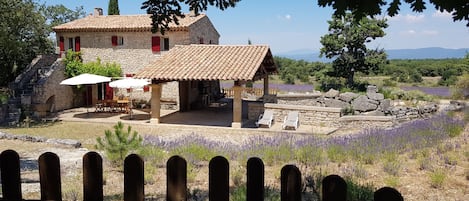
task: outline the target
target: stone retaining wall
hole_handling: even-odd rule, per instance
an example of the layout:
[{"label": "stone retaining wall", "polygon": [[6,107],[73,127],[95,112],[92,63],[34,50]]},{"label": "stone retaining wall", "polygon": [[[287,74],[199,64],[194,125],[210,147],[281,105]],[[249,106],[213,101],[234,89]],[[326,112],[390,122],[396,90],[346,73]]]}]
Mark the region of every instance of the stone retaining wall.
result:
[{"label": "stone retaining wall", "polygon": [[258,102],[252,102],[248,104],[249,112],[248,118],[251,120],[255,120],[266,108],[274,111],[274,121],[281,124],[289,111],[299,111],[300,125],[306,125],[326,127],[339,128],[345,129],[350,128],[356,129],[379,128],[385,128],[394,126],[398,123],[394,116],[368,116],[360,115],[342,116],[341,112],[341,108],[320,107],[312,106],[289,105],[283,104],[273,104]]},{"label": "stone retaining wall", "polygon": [[270,109],[274,111],[274,122],[283,122],[289,111],[299,111],[300,125],[326,126],[327,127],[341,127],[341,122],[337,120],[341,117],[341,108],[332,108],[309,106],[292,105],[278,104],[272,104],[266,103],[264,106],[265,109]]},{"label": "stone retaining wall", "polygon": [[397,122],[396,118],[392,116],[360,116],[352,115],[350,116],[342,116],[339,120],[342,125],[341,129],[358,129],[356,128],[363,129],[384,128],[394,127],[397,123]]}]

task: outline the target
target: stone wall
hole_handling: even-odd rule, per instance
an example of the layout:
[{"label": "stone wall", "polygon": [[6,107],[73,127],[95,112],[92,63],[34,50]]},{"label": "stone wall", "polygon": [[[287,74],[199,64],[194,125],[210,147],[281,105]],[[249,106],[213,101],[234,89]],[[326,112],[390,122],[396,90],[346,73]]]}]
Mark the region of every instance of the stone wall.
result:
[{"label": "stone wall", "polygon": [[32,98],[32,104],[36,105],[41,104],[46,104],[49,99],[49,103],[54,103],[53,107],[48,109],[59,110],[69,109],[74,106],[74,102],[75,96],[72,89],[73,86],[61,85],[60,86],[60,82],[66,79],[65,74],[65,67],[60,58],[51,66],[52,69],[51,73],[48,77],[38,81],[38,83],[34,88],[34,95]]},{"label": "stone wall", "polygon": [[341,129],[347,130],[348,128],[353,129],[366,129],[387,128],[392,127],[396,125],[398,123],[396,118],[392,116],[370,116],[354,115],[352,116],[342,116],[339,120],[339,121],[341,125]]},{"label": "stone wall", "polygon": [[329,127],[340,127],[342,122],[338,121],[341,116],[341,108],[332,108],[309,106],[292,105],[278,104],[272,104],[266,103],[264,106],[265,109],[269,109],[274,111],[274,121],[280,123],[284,122],[284,117],[287,116],[289,111],[299,111],[300,125],[324,126]]}]

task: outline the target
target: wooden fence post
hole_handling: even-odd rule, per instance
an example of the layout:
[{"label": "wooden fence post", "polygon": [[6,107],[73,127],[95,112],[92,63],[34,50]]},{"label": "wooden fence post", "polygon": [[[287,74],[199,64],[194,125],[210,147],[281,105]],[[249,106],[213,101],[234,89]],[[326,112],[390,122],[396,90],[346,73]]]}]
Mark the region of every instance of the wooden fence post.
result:
[{"label": "wooden fence post", "polygon": [[41,155],[38,160],[39,164],[40,187],[41,191],[41,200],[47,200],[62,201],[61,183],[61,179],[60,164],[58,156],[54,153],[50,152],[46,152]]},{"label": "wooden fence post", "polygon": [[167,162],[167,201],[187,201],[187,163],[183,157],[177,156],[172,156]]},{"label": "wooden fence post", "polygon": [[281,200],[284,201],[301,201],[301,190],[302,186],[301,173],[297,167],[293,165],[287,165],[282,168],[281,173]]},{"label": "wooden fence post", "polygon": [[322,182],[322,194],[323,196],[322,201],[346,201],[347,190],[347,186],[345,180],[339,176],[337,175],[330,175],[326,177],[325,177]]},{"label": "wooden fence post", "polygon": [[229,163],[227,159],[221,156],[216,156],[210,160],[209,167],[209,201],[229,201]]},{"label": "wooden fence post", "polygon": [[396,189],[388,187],[383,187],[375,192],[374,195],[374,201],[404,201],[404,199],[402,196]]},{"label": "wooden fence post", "polygon": [[3,199],[11,201],[18,201],[22,200],[21,182],[20,173],[20,163],[19,156],[17,152],[12,150],[4,150],[0,155],[0,162],[1,182]]},{"label": "wooden fence post", "polygon": [[89,152],[83,156],[83,201],[103,201],[103,174],[102,157],[98,153],[94,152]]},{"label": "wooden fence post", "polygon": [[141,157],[135,154],[131,154],[125,158],[124,163],[124,201],[144,201],[144,163]]},{"label": "wooden fence post", "polygon": [[263,161],[259,158],[255,157],[251,157],[247,162],[247,188],[246,193],[247,201],[263,201],[264,199],[264,193],[265,189],[264,184],[264,177],[265,175],[264,170],[264,166]]}]

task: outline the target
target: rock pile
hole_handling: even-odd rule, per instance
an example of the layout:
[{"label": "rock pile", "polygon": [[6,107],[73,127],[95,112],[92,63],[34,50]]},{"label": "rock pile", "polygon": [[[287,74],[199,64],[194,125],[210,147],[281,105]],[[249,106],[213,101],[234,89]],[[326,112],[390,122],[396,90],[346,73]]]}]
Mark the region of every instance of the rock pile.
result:
[{"label": "rock pile", "polygon": [[317,100],[320,103],[326,107],[333,107],[346,109],[349,108],[353,109],[357,113],[375,112],[373,115],[384,115],[390,113],[391,103],[390,99],[385,99],[383,94],[379,93],[376,86],[368,86],[367,91],[365,95],[361,95],[356,93],[351,92],[339,93],[339,91],[332,89],[325,93],[323,97]]},{"label": "rock pile", "polygon": [[56,139],[52,138],[50,139],[43,137],[36,136],[22,135],[17,135],[0,132],[0,139],[15,140],[19,140],[29,142],[39,142],[65,146],[76,148],[80,148],[82,144],[78,141],[77,140],[65,139]]}]

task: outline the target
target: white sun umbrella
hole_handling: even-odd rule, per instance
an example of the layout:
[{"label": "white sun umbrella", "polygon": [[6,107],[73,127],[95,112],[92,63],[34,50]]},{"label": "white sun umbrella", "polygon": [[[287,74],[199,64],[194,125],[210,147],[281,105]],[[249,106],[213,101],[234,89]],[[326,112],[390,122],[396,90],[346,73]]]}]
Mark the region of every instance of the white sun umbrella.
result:
[{"label": "white sun umbrella", "polygon": [[118,88],[131,89],[130,96],[130,119],[132,119],[132,96],[131,98],[132,90],[135,89],[139,89],[144,87],[145,86],[150,84],[151,83],[147,80],[143,79],[125,78],[123,79],[114,81],[109,83],[109,86],[114,88]]},{"label": "white sun umbrella", "polygon": [[[111,80],[111,78],[103,76],[93,74],[89,74],[85,73],[74,77],[66,79],[61,82],[60,81],[60,85],[84,85],[101,83],[106,82],[110,82]],[[86,102],[87,106],[88,106],[88,98]],[[88,89],[87,92],[87,98],[88,96]],[[87,114],[88,112],[88,107],[87,108]]]}]

